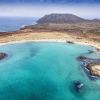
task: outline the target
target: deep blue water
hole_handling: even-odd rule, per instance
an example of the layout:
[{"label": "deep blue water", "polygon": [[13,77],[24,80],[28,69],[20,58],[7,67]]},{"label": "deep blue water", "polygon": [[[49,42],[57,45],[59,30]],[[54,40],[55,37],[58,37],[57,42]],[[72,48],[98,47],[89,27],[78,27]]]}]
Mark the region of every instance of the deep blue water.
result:
[{"label": "deep blue water", "polygon": [[34,18],[30,17],[31,18],[23,17],[0,17],[0,32],[4,32],[15,31],[19,29],[24,26],[29,25],[35,24],[37,19],[37,18],[32,17]]},{"label": "deep blue water", "polygon": [[[96,57],[97,55],[95,52],[93,55],[89,55],[87,50],[94,50],[94,48],[93,47],[78,45],[74,44],[60,43],[53,43],[39,42],[35,43],[31,42],[27,42],[27,43],[16,44],[12,44],[3,46],[0,46],[0,51],[8,53],[9,57],[4,60],[0,61],[0,100],[100,100],[100,80],[98,80],[94,81],[89,79],[86,74],[80,66],[80,65],[76,58],[79,56],[84,54],[92,57]],[[84,86],[85,86],[82,91],[81,93],[77,93],[73,90],[72,83],[75,81],[79,81],[83,82]]]}]

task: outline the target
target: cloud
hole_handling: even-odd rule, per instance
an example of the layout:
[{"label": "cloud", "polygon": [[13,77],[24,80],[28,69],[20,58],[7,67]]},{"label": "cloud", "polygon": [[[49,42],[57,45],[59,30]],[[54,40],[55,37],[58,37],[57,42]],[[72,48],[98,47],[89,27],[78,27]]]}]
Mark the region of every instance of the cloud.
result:
[{"label": "cloud", "polygon": [[41,17],[45,15],[45,14],[56,13],[71,13],[79,16],[85,18],[100,18],[100,12],[99,14],[100,8],[100,6],[98,5],[62,5],[64,6],[58,5],[1,5],[0,8],[0,16],[13,16],[17,17],[15,16],[24,17]]}]

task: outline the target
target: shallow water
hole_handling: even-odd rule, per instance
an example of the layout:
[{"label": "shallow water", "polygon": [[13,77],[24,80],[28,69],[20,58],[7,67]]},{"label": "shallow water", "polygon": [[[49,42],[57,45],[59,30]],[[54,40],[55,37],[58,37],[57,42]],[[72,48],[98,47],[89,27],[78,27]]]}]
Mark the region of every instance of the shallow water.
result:
[{"label": "shallow water", "polygon": [[[83,70],[80,66],[80,64],[77,60],[76,58],[80,55],[87,54],[89,49],[90,50],[94,50],[94,48],[92,47],[85,46],[73,44],[59,43],[50,43],[40,42],[36,43],[28,42],[27,43],[13,44],[2,46],[0,46],[0,51],[5,52],[9,54],[9,57],[4,60],[0,61],[0,100],[11,100],[99,100],[100,96],[100,80],[98,80],[94,81],[89,79]],[[84,83],[85,87],[82,92],[83,93],[77,93],[73,90],[72,85],[73,81],[80,81]],[[87,56],[91,56],[93,55],[89,55]]]}]

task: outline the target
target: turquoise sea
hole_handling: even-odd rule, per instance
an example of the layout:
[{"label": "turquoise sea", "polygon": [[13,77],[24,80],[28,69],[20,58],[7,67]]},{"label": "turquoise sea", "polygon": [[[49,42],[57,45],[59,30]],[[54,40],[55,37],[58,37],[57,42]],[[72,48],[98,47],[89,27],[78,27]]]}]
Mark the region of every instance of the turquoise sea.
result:
[{"label": "turquoise sea", "polygon": [[[80,66],[80,64],[77,60],[76,58],[81,55],[87,54],[92,57],[96,57],[97,56],[96,52],[95,54],[88,54],[88,49],[89,50],[95,50],[93,47],[80,45],[74,44],[61,43],[47,42],[37,42],[35,43],[31,42],[27,42],[25,43],[16,44],[12,44],[1,46],[0,47],[0,52],[4,52],[8,53],[9,56],[5,59],[1,61],[0,62],[0,100],[100,100],[100,80],[90,80],[89,78],[84,71]],[[84,85],[84,87],[81,93],[78,93],[74,91],[72,85],[74,81],[81,81]]]}]

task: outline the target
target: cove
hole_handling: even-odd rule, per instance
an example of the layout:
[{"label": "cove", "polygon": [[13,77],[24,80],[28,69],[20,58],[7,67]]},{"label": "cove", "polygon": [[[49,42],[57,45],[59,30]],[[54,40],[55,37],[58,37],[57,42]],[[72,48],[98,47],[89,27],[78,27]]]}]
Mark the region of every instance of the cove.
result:
[{"label": "cove", "polygon": [[[9,55],[8,56],[7,58],[0,61],[0,100],[51,100],[99,100],[100,96],[100,81],[99,79],[94,81],[89,79],[88,77],[80,65],[80,63],[77,59],[78,56],[83,55],[93,58],[99,58],[97,54],[95,48],[94,48],[90,46],[86,46],[75,44],[65,43],[45,42],[28,42],[26,43],[11,44],[0,46],[0,52],[4,52]],[[73,82],[76,82],[74,81],[79,81],[83,83],[84,85],[82,92],[78,93],[73,89]],[[95,52],[89,54],[88,52],[90,51],[91,50],[95,51]]]}]

